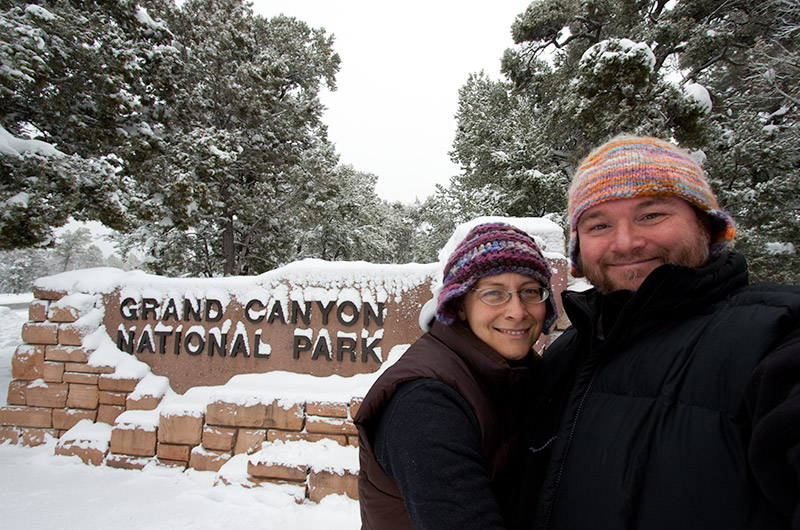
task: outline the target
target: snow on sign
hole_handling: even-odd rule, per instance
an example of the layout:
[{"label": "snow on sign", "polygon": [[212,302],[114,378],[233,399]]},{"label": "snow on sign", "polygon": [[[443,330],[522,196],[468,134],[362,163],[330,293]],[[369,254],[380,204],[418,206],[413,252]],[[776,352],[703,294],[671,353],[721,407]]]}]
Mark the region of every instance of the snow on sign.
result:
[{"label": "snow on sign", "polygon": [[100,297],[94,304],[102,309],[99,322],[117,349],[149,365],[153,373],[168,378],[173,389],[181,393],[191,387],[221,385],[237,374],[283,371],[323,377],[332,375],[349,376],[377,371],[393,346],[412,343],[422,332],[418,323],[420,307],[430,298],[436,270],[436,265],[383,265],[304,260],[259,276],[244,278],[178,279],[105,269],[68,273],[40,280],[37,285],[41,289]]}]

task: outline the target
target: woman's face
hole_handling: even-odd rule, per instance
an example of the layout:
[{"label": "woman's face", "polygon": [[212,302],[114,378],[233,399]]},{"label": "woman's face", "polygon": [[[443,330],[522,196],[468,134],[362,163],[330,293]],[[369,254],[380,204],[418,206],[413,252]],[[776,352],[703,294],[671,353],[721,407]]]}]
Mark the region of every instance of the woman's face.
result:
[{"label": "woman's face", "polygon": [[[473,333],[507,360],[519,360],[525,357],[539,337],[546,317],[546,303],[524,304],[516,293],[504,304],[492,306],[481,301],[478,293],[471,290],[464,295],[458,313],[460,319],[467,322]],[[481,278],[472,289],[499,289],[512,292],[541,287],[540,283],[532,278],[515,273],[505,273],[497,275]]]}]

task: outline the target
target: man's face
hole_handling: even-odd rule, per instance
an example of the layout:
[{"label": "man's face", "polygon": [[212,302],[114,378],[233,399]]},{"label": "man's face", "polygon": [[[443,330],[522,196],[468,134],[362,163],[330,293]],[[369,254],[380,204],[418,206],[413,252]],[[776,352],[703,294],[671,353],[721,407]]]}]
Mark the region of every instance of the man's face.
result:
[{"label": "man's face", "polygon": [[617,290],[636,290],[647,276],[660,265],[668,263],[695,268],[703,265],[708,260],[710,236],[707,229],[703,227],[694,208],[685,200],[672,196],[657,197],[640,197],[603,202],[586,210],[578,220],[579,254],[580,264],[587,279],[600,291],[605,293]]}]

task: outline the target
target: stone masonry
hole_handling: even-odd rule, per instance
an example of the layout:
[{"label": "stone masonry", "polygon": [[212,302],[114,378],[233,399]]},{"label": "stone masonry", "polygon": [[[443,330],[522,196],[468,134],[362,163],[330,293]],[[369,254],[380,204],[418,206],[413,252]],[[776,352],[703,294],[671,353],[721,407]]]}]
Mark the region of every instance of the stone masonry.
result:
[{"label": "stone masonry", "polygon": [[[258,453],[265,442],[316,442],[326,440],[357,451],[357,432],[352,421],[360,403],[358,397],[343,403],[311,402],[287,406],[278,403],[243,405],[221,401],[208,403],[203,414],[193,412],[160,414],[156,425],[118,422],[119,415],[132,410],[155,410],[159,403],[159,396],[143,396],[135,392],[140,380],[114,377],[114,367],[94,366],[88,362],[91,353],[84,348],[82,341],[87,331],[74,324],[81,316],[81,309],[55,304],[67,293],[34,289],[34,299],[29,306],[29,321],[22,327],[22,341],[12,359],[12,380],[8,387],[7,406],[0,407],[0,441],[26,445],[41,445],[48,435],[59,439],[82,419],[111,426],[110,441],[104,446],[85,440],[61,440],[55,449],[58,454],[78,456],[87,464],[139,470],[149,463],[216,472],[235,455]],[[356,470],[340,472],[289,463],[264,464],[253,458],[247,467],[249,484],[256,486],[265,482],[297,485],[305,489],[305,497],[317,501],[329,493],[344,494],[357,499]]]}]

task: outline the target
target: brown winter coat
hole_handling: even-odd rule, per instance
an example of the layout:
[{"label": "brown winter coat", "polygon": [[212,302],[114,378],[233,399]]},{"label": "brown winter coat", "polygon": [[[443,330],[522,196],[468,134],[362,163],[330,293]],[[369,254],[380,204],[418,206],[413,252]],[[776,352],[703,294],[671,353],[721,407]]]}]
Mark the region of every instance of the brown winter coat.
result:
[{"label": "brown winter coat", "polygon": [[516,439],[520,420],[514,416],[530,378],[530,367],[539,357],[530,355],[523,366],[511,367],[502,357],[480,340],[465,326],[459,323],[449,326],[435,322],[431,331],[414,343],[398,362],[387,370],[375,383],[366,396],[355,419],[359,434],[360,458],[359,492],[363,530],[412,529],[411,523],[400,491],[395,483],[383,470],[375,457],[372,444],[374,432],[382,411],[402,383],[425,378],[440,381],[457,391],[468,403],[480,428],[481,451],[493,492],[499,503],[512,497],[512,492],[505,493],[511,482],[508,477],[511,465],[512,438]]}]

